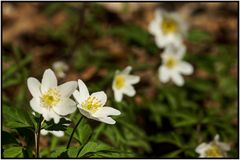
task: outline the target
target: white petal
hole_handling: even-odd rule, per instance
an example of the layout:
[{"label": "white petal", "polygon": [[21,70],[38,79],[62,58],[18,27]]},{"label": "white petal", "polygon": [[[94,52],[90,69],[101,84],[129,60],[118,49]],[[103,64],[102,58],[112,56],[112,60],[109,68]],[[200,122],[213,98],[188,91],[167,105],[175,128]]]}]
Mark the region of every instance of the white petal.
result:
[{"label": "white petal", "polygon": [[64,116],[74,112],[76,109],[76,103],[72,100],[68,98],[63,98],[65,99],[62,99],[60,103],[58,105],[53,107],[53,110],[58,114]]},{"label": "white petal", "polygon": [[158,71],[159,73],[159,78],[161,82],[166,83],[168,80],[169,82],[170,76],[170,74],[168,69],[164,66],[160,66]]},{"label": "white petal", "polygon": [[59,123],[61,117],[57,114],[51,109],[45,109],[44,107],[43,113],[44,114],[42,114],[44,118],[46,121],[51,121],[49,120],[53,119],[55,124]]},{"label": "white petal", "polygon": [[122,91],[114,90],[114,97],[117,102],[118,102],[122,101],[123,95]]},{"label": "white petal", "polygon": [[177,72],[172,72],[171,75],[172,81],[178,86],[183,86],[184,84],[184,80],[182,76]]},{"label": "white petal", "polygon": [[82,99],[80,95],[80,92],[77,90],[76,89],[73,93],[73,96],[75,100],[76,101],[80,104],[86,99]]},{"label": "white petal", "polygon": [[201,143],[200,146],[199,144],[195,150],[196,152],[200,154],[204,154],[207,149],[209,148],[209,144],[205,143]]},{"label": "white petal", "polygon": [[57,137],[61,137],[64,136],[64,131],[48,131]]},{"label": "white petal", "polygon": [[80,107],[80,105],[78,105],[79,110],[81,114],[90,119],[92,119],[91,113],[87,111]]},{"label": "white petal", "polygon": [[30,77],[29,79],[28,77],[27,84],[28,88],[33,97],[40,97],[41,93],[40,91],[40,87],[41,85],[39,81],[35,78]]},{"label": "white petal", "polygon": [[95,97],[100,101],[101,101],[102,106],[106,103],[107,99],[107,95],[102,91],[99,91],[99,92],[92,93],[91,96]]},{"label": "white petal", "polygon": [[128,66],[120,73],[125,74],[129,74],[131,72],[132,68],[131,66]]},{"label": "white petal", "polygon": [[43,111],[40,103],[40,99],[38,98],[32,98],[31,102],[30,100],[30,105],[32,109],[36,112],[40,114],[42,114]]},{"label": "white petal", "polygon": [[226,143],[220,142],[218,142],[217,145],[224,151],[229,151],[230,149],[230,145]]},{"label": "white petal", "polygon": [[178,65],[179,70],[182,74],[189,75],[193,73],[193,67],[190,63],[184,62],[179,63],[179,67]]},{"label": "white petal", "polygon": [[126,87],[125,85],[123,92],[127,95],[131,97],[135,95],[136,93],[135,89],[132,87],[134,86],[128,85]]},{"label": "white petal", "polygon": [[111,107],[101,107],[98,111],[93,114],[94,117],[106,117],[110,115],[119,115],[122,113],[120,111]]},{"label": "white petal", "polygon": [[126,81],[130,84],[135,84],[139,82],[140,81],[140,77],[139,76],[131,75],[127,75],[126,77]]},{"label": "white petal", "polygon": [[108,124],[115,124],[117,122],[110,117],[103,117],[105,118],[100,118],[97,120]]},{"label": "white petal", "polygon": [[88,98],[89,96],[89,92],[87,87],[83,81],[82,80],[78,80],[79,90],[80,94],[80,98],[84,100]]},{"label": "white petal", "polygon": [[57,87],[57,79],[54,73],[51,69],[47,69],[47,71],[46,69],[43,75],[41,89],[42,93],[47,92],[49,88],[52,88]]},{"label": "white petal", "polygon": [[41,129],[40,134],[45,136],[46,135],[50,132],[45,129]]},{"label": "white petal", "polygon": [[72,93],[76,90],[77,86],[77,82],[73,81],[69,81],[71,82],[67,82],[59,86],[58,87],[59,91],[60,89],[61,97],[70,97]]}]

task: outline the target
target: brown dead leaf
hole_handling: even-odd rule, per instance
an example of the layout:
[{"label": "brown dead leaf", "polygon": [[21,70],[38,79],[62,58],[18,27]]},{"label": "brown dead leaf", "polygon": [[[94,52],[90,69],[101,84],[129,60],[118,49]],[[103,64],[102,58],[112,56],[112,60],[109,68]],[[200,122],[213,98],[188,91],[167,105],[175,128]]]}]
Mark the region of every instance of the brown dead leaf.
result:
[{"label": "brown dead leaf", "polygon": [[81,79],[83,80],[87,80],[91,79],[96,72],[97,70],[96,66],[92,66],[94,65],[90,66],[87,68],[81,73],[80,74]]}]

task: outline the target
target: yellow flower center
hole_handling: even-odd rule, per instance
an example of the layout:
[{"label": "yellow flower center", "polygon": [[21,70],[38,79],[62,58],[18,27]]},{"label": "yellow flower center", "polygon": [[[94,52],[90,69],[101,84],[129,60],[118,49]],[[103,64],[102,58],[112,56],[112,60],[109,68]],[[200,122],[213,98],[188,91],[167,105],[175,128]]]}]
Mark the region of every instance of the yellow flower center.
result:
[{"label": "yellow flower center", "polygon": [[212,145],[206,152],[207,157],[223,157],[223,155],[221,151],[218,146],[214,145]]},{"label": "yellow flower center", "polygon": [[164,34],[175,33],[177,30],[177,24],[175,20],[168,18],[164,17],[166,18],[163,18],[163,20],[161,24],[161,28]]},{"label": "yellow flower center", "polygon": [[121,75],[117,75],[119,76],[116,76],[115,81],[115,87],[118,89],[120,89],[124,86],[125,82],[125,77]]},{"label": "yellow flower center", "polygon": [[50,88],[48,91],[43,94],[41,98],[41,102],[44,107],[52,107],[56,105],[60,100],[60,95],[59,91],[55,88]]},{"label": "yellow flower center", "polygon": [[101,101],[96,98],[97,97],[90,96],[83,102],[81,103],[83,109],[84,107],[84,109],[89,111],[93,113],[95,113],[98,109],[98,108],[102,106]]},{"label": "yellow flower center", "polygon": [[166,67],[171,69],[172,68],[176,66],[177,62],[177,60],[172,57],[171,57],[167,59],[165,63]]}]

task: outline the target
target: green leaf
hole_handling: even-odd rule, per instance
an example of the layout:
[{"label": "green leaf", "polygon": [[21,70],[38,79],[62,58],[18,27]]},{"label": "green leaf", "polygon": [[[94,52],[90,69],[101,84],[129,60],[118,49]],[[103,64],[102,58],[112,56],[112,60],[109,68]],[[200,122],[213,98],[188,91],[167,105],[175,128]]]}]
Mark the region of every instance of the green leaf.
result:
[{"label": "green leaf", "polygon": [[92,134],[93,131],[92,130],[91,126],[88,124],[86,119],[84,117],[80,123],[76,131],[77,138],[81,144],[85,144],[89,138]]},{"label": "green leaf", "polygon": [[22,147],[13,147],[5,149],[4,149],[3,153],[3,157],[6,158],[23,158],[23,152]]},{"label": "green leaf", "polygon": [[58,157],[60,157],[63,153],[64,155],[65,150],[66,152],[66,147],[65,146],[63,147],[59,147],[55,148],[55,150],[51,153],[51,157],[55,158]]},{"label": "green leaf", "polygon": [[31,119],[28,114],[27,111],[23,110],[21,110],[15,107],[10,107],[5,105],[4,104],[3,109],[4,120],[6,127],[13,128],[25,128],[29,127],[30,128],[34,128],[33,121],[32,123]]},{"label": "green leaf", "polygon": [[103,151],[109,151],[113,149],[107,145],[102,143],[99,143],[91,141],[87,143],[83,148],[80,153],[78,157],[84,157],[84,155],[86,155],[88,153],[93,153]]}]

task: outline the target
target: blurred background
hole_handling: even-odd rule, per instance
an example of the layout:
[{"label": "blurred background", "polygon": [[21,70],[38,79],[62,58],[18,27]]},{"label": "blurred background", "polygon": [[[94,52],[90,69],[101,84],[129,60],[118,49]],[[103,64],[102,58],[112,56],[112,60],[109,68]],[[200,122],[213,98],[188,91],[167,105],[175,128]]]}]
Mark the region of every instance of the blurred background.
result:
[{"label": "blurred background", "polygon": [[[2,89],[2,99],[3,107],[15,107],[25,111],[31,111],[29,104],[31,97],[26,84],[27,78],[31,76],[41,79],[44,69],[51,68],[55,61],[64,61],[69,67],[64,78],[59,78],[59,84],[66,81],[81,79],[86,83],[89,88],[90,92],[104,90],[108,96],[108,105],[121,110],[122,115],[116,118],[116,125],[108,125],[90,121],[89,132],[93,132],[94,138],[110,146],[118,149],[121,153],[108,154],[96,153],[88,157],[141,157],[151,158],[172,157],[191,158],[199,156],[194,150],[202,142],[210,142],[216,134],[220,134],[221,140],[231,145],[229,156],[233,158],[238,156],[238,99],[237,95],[238,87],[237,83],[238,71],[238,3],[231,2],[211,3],[196,2],[192,3],[83,3],[72,2],[68,3],[30,3],[16,2],[12,3],[2,2],[2,8]],[[171,83],[163,84],[158,80],[157,69],[161,63],[160,54],[162,50],[157,47],[152,36],[147,29],[148,25],[152,19],[156,8],[161,8],[171,12],[178,12],[186,21],[190,27],[184,42],[188,50],[184,59],[194,66],[194,75],[184,77],[187,83],[182,87],[178,87]],[[131,98],[124,96],[123,102],[119,103],[114,102],[113,92],[111,87],[114,74],[117,69],[121,70],[130,64],[133,68],[133,74],[141,76],[141,81],[135,86],[137,93],[135,97]],[[51,135],[41,137],[41,157],[56,157],[55,148],[66,145],[69,136],[67,131],[66,136],[59,139]],[[21,132],[15,134],[21,145],[26,146],[30,143]],[[16,132],[8,128],[3,114],[3,130],[12,133]],[[75,121],[78,111],[70,117]],[[73,146],[80,146],[75,140]]]}]

